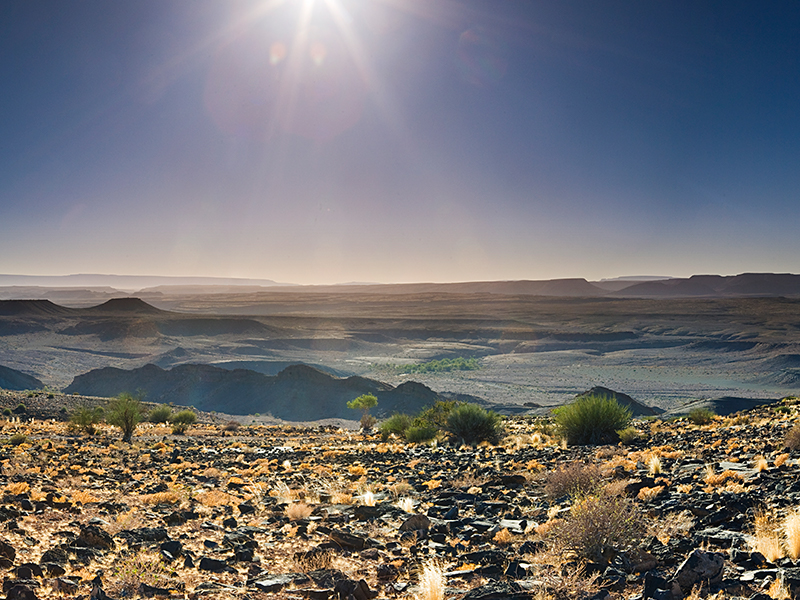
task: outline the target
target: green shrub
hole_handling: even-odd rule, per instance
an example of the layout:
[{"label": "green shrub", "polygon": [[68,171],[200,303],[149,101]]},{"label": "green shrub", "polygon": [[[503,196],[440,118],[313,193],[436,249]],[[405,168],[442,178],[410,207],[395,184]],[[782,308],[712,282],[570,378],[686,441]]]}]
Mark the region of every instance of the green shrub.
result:
[{"label": "green shrub", "polygon": [[428,425],[416,426],[418,425],[413,425],[405,430],[405,438],[407,442],[414,443],[423,443],[428,442],[435,438],[439,431],[438,428]]},{"label": "green shrub", "polygon": [[102,407],[91,408],[84,404],[79,407],[70,417],[70,423],[79,430],[89,435],[93,435],[96,430],[95,425],[102,421],[103,415],[103,411]]},{"label": "green shrub", "polygon": [[619,441],[618,431],[626,428],[630,423],[632,416],[630,409],[619,404],[614,398],[600,395],[581,396],[572,403],[554,410],[554,418],[559,433],[569,444],[584,445],[610,444]]},{"label": "green shrub", "polygon": [[463,404],[454,400],[448,400],[446,401],[436,401],[432,406],[425,409],[415,417],[414,422],[416,426],[428,425],[441,429],[446,429],[448,419],[452,411]]},{"label": "green shrub", "polygon": [[10,408],[5,408],[2,410],[2,414],[7,417],[9,417],[13,415],[13,414]]},{"label": "green shrub", "polygon": [[13,413],[18,414],[22,414],[26,413],[27,409],[25,405],[26,404],[20,403],[13,409]]},{"label": "green shrub", "polygon": [[185,433],[189,425],[196,423],[197,419],[197,416],[195,412],[187,409],[174,414],[169,421],[172,423],[172,434],[181,434],[181,435]]},{"label": "green shrub", "polygon": [[715,416],[714,412],[705,408],[694,408],[687,415],[688,420],[696,425],[705,425],[711,423]]},{"label": "green shrub", "polygon": [[447,419],[446,431],[458,441],[463,444],[474,445],[484,441],[494,444],[498,444],[503,433],[502,418],[496,413],[485,409],[475,404],[462,404],[452,410]]},{"label": "green shrub", "polygon": [[22,444],[28,442],[28,437],[23,433],[16,433],[10,437],[8,441],[11,445],[17,446]]},{"label": "green shrub", "polygon": [[122,431],[123,435],[123,441],[130,442],[136,427],[142,419],[142,408],[141,397],[125,392],[120,394],[109,403],[107,414],[107,422],[112,425],[119,427]]},{"label": "green shrub", "polygon": [[173,414],[172,410],[169,406],[165,405],[160,405],[160,406],[153,408],[150,412],[148,416],[148,421],[154,423],[165,423],[170,421]]},{"label": "green shrub", "polygon": [[620,430],[616,432],[622,443],[628,445],[634,443],[639,440],[643,437],[640,431],[634,427],[630,426]]},{"label": "green shrub", "polygon": [[548,540],[554,551],[561,554],[588,560],[606,565],[618,552],[628,550],[635,547],[641,542],[646,530],[644,517],[636,505],[628,498],[603,492],[576,499],[564,520],[557,523],[549,533]]},{"label": "green shrub", "polygon": [[413,420],[411,416],[401,413],[395,413],[383,422],[380,426],[381,440],[386,441],[392,433],[404,438],[408,428],[412,426]]}]

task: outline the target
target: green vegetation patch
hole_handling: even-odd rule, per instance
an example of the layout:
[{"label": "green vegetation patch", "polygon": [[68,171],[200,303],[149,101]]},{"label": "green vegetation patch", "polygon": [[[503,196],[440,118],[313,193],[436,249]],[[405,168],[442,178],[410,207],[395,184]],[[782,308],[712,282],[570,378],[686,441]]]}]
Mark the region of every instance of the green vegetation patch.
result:
[{"label": "green vegetation patch", "polygon": [[481,367],[477,358],[468,358],[458,357],[453,359],[446,359],[434,360],[422,363],[406,364],[396,366],[394,369],[401,373],[418,374],[436,373],[458,371],[463,371],[476,370]]}]

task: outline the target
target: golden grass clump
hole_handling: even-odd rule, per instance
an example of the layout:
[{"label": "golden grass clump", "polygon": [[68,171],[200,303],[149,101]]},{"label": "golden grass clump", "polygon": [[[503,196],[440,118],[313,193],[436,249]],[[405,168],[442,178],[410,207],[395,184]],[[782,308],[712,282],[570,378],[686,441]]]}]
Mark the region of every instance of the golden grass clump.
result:
[{"label": "golden grass clump", "polygon": [[416,598],[419,600],[444,600],[446,585],[443,569],[437,562],[431,561],[424,565],[419,577],[419,589]]},{"label": "golden grass clump", "polygon": [[763,472],[769,470],[769,464],[767,460],[764,456],[757,456],[754,460],[753,467],[756,472]]},{"label": "golden grass clump", "polygon": [[648,461],[648,467],[650,475],[654,476],[658,475],[662,473],[662,466],[661,459],[657,454],[653,454]]},{"label": "golden grass clump", "polygon": [[783,556],[783,551],[779,529],[773,517],[761,512],[755,514],[752,544],[755,550],[761,553],[769,562],[774,562]]},{"label": "golden grass clump", "polygon": [[785,453],[778,455],[774,460],[774,466],[777,468],[781,466],[789,459],[790,455],[789,453]]},{"label": "golden grass clump", "polygon": [[26,482],[17,482],[13,483],[6,485],[3,491],[8,494],[15,495],[25,494],[30,491],[30,485]]},{"label": "golden grass clump", "polygon": [[412,498],[408,497],[403,497],[398,500],[394,505],[402,510],[407,513],[412,513],[414,509],[414,502]]},{"label": "golden grass clump", "polygon": [[637,496],[638,499],[644,502],[649,502],[657,498],[662,494],[666,487],[662,485],[661,486],[649,487],[642,487]]},{"label": "golden grass clump", "polygon": [[70,495],[70,499],[73,503],[78,504],[86,505],[88,504],[99,503],[101,500],[89,492],[83,490],[79,490],[74,492]]},{"label": "golden grass clump", "polygon": [[730,480],[737,480],[740,482],[744,480],[744,476],[740,473],[735,472],[729,469],[718,474],[713,471],[713,466],[707,464],[704,482],[711,487],[721,486]]},{"label": "golden grass clump", "polygon": [[779,578],[772,582],[767,590],[767,595],[769,596],[774,600],[791,600],[792,596],[785,583]]},{"label": "golden grass clump", "polygon": [[367,469],[360,465],[353,465],[348,468],[348,474],[359,477],[367,475]]},{"label": "golden grass clump", "polygon": [[181,497],[175,491],[169,490],[170,491],[158,492],[151,494],[146,494],[139,497],[144,504],[156,506],[162,504],[177,504],[181,501]]},{"label": "golden grass clump", "polygon": [[199,493],[196,496],[197,501],[201,504],[208,507],[213,507],[227,505],[235,505],[239,503],[239,500],[235,497],[219,490],[210,490],[205,492]]},{"label": "golden grass clump", "polygon": [[784,520],[782,529],[783,531],[785,545],[788,556],[794,560],[800,559],[800,510],[796,509],[787,514]]},{"label": "golden grass clump", "polygon": [[313,507],[303,502],[294,502],[286,506],[285,512],[290,521],[294,521],[308,518],[313,512]]},{"label": "golden grass clump", "polygon": [[494,535],[493,540],[496,544],[501,545],[508,545],[512,543],[514,538],[507,528],[503,528]]}]

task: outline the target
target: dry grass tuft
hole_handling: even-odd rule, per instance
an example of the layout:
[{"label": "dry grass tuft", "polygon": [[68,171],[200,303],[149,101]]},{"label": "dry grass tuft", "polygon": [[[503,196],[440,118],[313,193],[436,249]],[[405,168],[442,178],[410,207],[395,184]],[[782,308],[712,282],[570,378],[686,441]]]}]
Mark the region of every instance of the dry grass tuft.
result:
[{"label": "dry grass tuft", "polygon": [[775,579],[771,584],[767,590],[767,595],[771,597],[774,600],[791,600],[792,596],[789,590],[785,584],[781,579]]},{"label": "dry grass tuft", "polygon": [[653,454],[650,458],[648,462],[648,467],[650,475],[654,476],[658,475],[662,473],[662,465],[661,458],[657,455]]},{"label": "dry grass tuft", "polygon": [[181,497],[175,492],[170,490],[171,491],[159,492],[140,496],[141,501],[145,504],[154,506],[162,504],[177,504],[181,501]]},{"label": "dry grass tuft", "polygon": [[665,490],[665,486],[661,485],[662,486],[649,487],[645,487],[640,490],[637,496],[638,499],[644,502],[649,502],[659,497]]},{"label": "dry grass tuft", "polygon": [[551,498],[558,498],[565,495],[574,495],[587,492],[596,487],[601,478],[600,471],[596,465],[576,462],[545,474],[545,484],[544,488],[545,494]]},{"label": "dry grass tuft", "polygon": [[96,503],[99,503],[101,500],[89,492],[83,490],[74,491],[70,496],[71,501],[76,504],[80,503],[80,504],[84,505]]},{"label": "dry grass tuft", "polygon": [[783,528],[784,540],[788,556],[794,560],[800,559],[800,510],[796,509],[786,515],[784,519]]},{"label": "dry grass tuft", "polygon": [[505,528],[498,531],[493,538],[494,542],[499,545],[508,545],[512,543],[514,538],[507,528]]},{"label": "dry grass tuft", "polygon": [[759,512],[755,514],[752,544],[755,550],[761,553],[769,562],[774,562],[783,556],[783,551],[779,529],[773,517],[770,516],[763,512]]},{"label": "dry grass tuft", "polygon": [[753,467],[756,472],[763,472],[769,470],[769,464],[767,460],[764,456],[757,456],[754,460]]},{"label": "dry grass tuft", "polygon": [[30,490],[30,485],[26,482],[17,482],[15,483],[10,483],[6,485],[3,491],[8,494],[14,495],[18,495],[28,493]]},{"label": "dry grass tuft", "polygon": [[419,590],[416,596],[417,600],[444,600],[446,584],[442,567],[436,561],[430,561],[424,565],[419,577]]},{"label": "dry grass tuft", "polygon": [[313,512],[314,508],[303,502],[296,502],[288,505],[285,510],[286,514],[290,521],[294,521],[308,518]]},{"label": "dry grass tuft", "polygon": [[789,453],[785,453],[778,455],[774,460],[774,466],[777,468],[781,466],[789,459],[790,455]]},{"label": "dry grass tuft", "polygon": [[211,490],[197,494],[196,499],[201,504],[208,507],[213,507],[227,505],[235,505],[239,503],[239,500],[234,496],[218,490]]},{"label": "dry grass tuft", "polygon": [[407,513],[412,513],[414,510],[414,502],[412,498],[408,497],[403,497],[398,500],[394,505],[402,510]]},{"label": "dry grass tuft", "polygon": [[791,450],[795,450],[800,449],[800,423],[796,423],[792,428],[786,435],[784,442],[785,447],[789,448]]}]

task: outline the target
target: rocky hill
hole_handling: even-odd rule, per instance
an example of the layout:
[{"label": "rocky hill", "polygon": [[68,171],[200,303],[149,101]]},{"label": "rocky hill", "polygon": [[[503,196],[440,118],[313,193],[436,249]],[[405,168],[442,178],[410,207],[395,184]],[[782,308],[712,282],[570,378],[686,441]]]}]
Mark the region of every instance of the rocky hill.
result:
[{"label": "rocky hill", "polygon": [[325,418],[357,418],[358,414],[346,407],[346,403],[361,394],[372,393],[379,399],[376,414],[388,415],[394,412],[414,413],[440,399],[439,395],[426,386],[411,381],[395,387],[372,379],[357,377],[339,378],[305,365],[293,365],[272,376],[245,369],[225,369],[209,365],[191,364],[179,365],[167,370],[150,364],[138,369],[126,370],[111,367],[95,370],[76,377],[64,392],[93,396],[111,397],[123,392],[143,392],[147,401],[194,406],[201,410],[240,415],[253,414],[269,414],[277,418],[292,421],[310,421]]},{"label": "rocky hill", "polygon": [[41,389],[45,386],[40,380],[35,377],[26,374],[20,371],[0,365],[0,389],[13,390],[30,390]]}]

